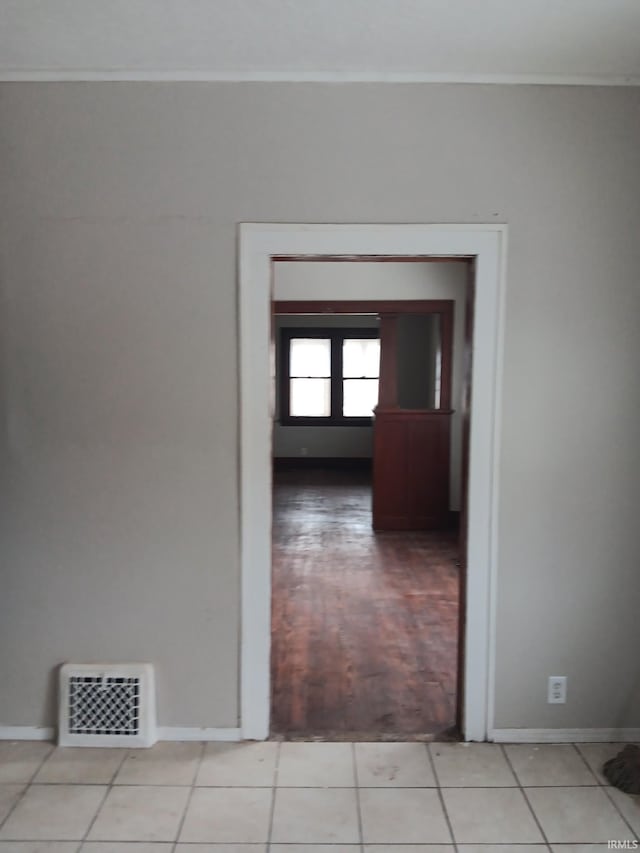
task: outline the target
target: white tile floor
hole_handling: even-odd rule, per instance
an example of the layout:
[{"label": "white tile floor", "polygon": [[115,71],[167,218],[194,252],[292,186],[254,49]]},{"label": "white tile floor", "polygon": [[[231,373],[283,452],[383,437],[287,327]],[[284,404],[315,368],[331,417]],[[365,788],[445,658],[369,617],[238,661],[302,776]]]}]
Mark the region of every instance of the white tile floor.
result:
[{"label": "white tile floor", "polygon": [[606,842],[626,842],[629,850],[640,838],[640,801],[607,786],[599,771],[603,762],[621,748],[617,744],[531,745],[380,743],[282,743],[230,744],[162,743],[149,750],[57,749],[45,743],[0,742],[0,853],[445,853],[535,853],[587,853],[616,848]]}]

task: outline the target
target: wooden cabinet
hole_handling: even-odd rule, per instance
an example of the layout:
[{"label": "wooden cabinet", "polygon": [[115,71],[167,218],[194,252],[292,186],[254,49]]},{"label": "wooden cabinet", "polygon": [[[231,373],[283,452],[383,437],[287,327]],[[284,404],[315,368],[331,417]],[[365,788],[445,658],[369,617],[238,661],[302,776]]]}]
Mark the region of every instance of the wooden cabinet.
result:
[{"label": "wooden cabinet", "polygon": [[377,530],[420,530],[441,528],[447,525],[449,507],[450,411],[415,411],[395,409],[381,409],[376,412],[374,435],[373,527]]},{"label": "wooden cabinet", "polygon": [[[426,350],[413,346],[412,353],[417,355],[411,366],[415,372],[423,371],[417,378],[431,390],[424,400],[403,391],[403,370],[407,369],[405,356],[403,365],[402,349],[406,350],[408,329],[401,323],[402,315],[398,313],[381,314],[381,355],[379,404],[375,412],[373,466],[373,502],[372,523],[375,530],[421,530],[442,528],[448,525],[450,460],[452,335],[453,303],[444,301],[425,306],[415,313],[438,320],[435,353],[437,349],[438,382],[433,378],[433,358],[429,367]],[[429,406],[429,408],[402,408],[413,404]]]}]

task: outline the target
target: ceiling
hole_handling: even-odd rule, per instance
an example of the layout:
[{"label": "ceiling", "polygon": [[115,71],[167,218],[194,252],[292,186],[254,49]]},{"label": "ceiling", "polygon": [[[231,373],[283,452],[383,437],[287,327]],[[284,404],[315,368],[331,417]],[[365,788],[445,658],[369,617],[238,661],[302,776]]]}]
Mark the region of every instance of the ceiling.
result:
[{"label": "ceiling", "polygon": [[640,0],[0,0],[0,79],[198,79],[375,80],[566,83],[640,85]]}]

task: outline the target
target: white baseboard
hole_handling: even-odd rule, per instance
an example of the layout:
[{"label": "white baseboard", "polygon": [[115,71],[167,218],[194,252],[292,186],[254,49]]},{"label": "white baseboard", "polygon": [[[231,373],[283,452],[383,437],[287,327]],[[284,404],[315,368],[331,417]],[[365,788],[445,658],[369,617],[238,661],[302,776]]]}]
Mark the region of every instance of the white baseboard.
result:
[{"label": "white baseboard", "polygon": [[202,741],[237,742],[242,740],[242,733],[240,728],[214,728],[182,727],[157,727],[157,739],[160,741]]},{"label": "white baseboard", "polygon": [[6,726],[0,726],[0,740],[18,740],[41,741],[48,741],[54,739],[56,732],[54,727],[7,726]]},{"label": "white baseboard", "polygon": [[[491,729],[488,735],[488,740],[498,743],[543,743],[636,742],[640,743],[640,728],[576,729],[536,729],[510,728],[508,729]],[[157,727],[157,737],[158,741],[190,741],[235,742],[243,740],[241,728]],[[55,727],[0,726],[0,741],[7,740],[53,741],[55,737]]]},{"label": "white baseboard", "polygon": [[[237,728],[157,727],[157,741],[207,741],[236,742],[242,740],[241,729]],[[54,727],[4,726],[0,726],[0,741],[5,740],[51,741],[55,739],[56,731]]]},{"label": "white baseboard", "polygon": [[595,742],[635,742],[640,741],[640,728],[574,729],[530,729],[511,728],[507,729],[491,729],[488,734],[488,740],[499,743],[569,743],[578,742],[582,743]]}]

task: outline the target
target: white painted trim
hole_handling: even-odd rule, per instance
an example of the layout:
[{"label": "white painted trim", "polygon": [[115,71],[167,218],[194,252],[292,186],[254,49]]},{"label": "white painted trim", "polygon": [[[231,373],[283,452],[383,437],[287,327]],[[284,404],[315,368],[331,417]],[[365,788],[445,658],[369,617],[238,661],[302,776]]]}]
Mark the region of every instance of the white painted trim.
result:
[{"label": "white painted trim", "polygon": [[[493,476],[494,480],[492,514],[494,521],[490,533],[490,552],[494,557],[490,560],[489,597],[489,646],[487,657],[487,729],[491,727],[495,718],[496,644],[497,602],[497,570],[498,536],[499,490],[496,486],[500,481],[502,423],[499,414],[502,410],[503,368],[506,289],[508,234],[505,227],[502,237],[499,278],[499,290],[496,307],[497,314],[496,323],[495,377],[493,385],[494,397],[493,444]],[[472,417],[474,410],[473,396],[474,388],[473,381],[471,390],[472,398],[471,403]],[[475,338],[473,339],[474,353],[471,359],[475,358]]]},{"label": "white painted trim", "polygon": [[0,82],[91,82],[95,81],[188,82],[274,82],[335,83],[444,84],[583,86],[631,87],[640,86],[640,75],[550,74],[532,73],[528,74],[441,72],[388,72],[371,70],[367,71],[236,71],[109,68],[100,69],[8,68],[0,70]]},{"label": "white painted trim", "polygon": [[499,743],[579,743],[602,742],[640,742],[640,728],[569,729],[516,729],[494,729],[489,732],[489,740]]},{"label": "white painted trim", "polygon": [[241,725],[243,738],[261,740],[268,736],[270,700],[271,514],[270,312],[272,256],[329,255],[476,257],[476,302],[474,314],[473,406],[470,440],[467,607],[466,617],[464,734],[465,740],[484,741],[493,725],[493,680],[495,648],[495,590],[497,557],[499,400],[504,316],[503,305],[507,227],[503,225],[299,225],[250,223],[239,225],[239,251],[241,490]]},{"label": "white painted trim", "polygon": [[243,739],[240,728],[209,728],[187,727],[158,727],[157,732],[157,739],[160,741],[202,741],[225,742],[237,742]]},{"label": "white painted trim", "polygon": [[[640,742],[640,728],[578,729],[519,729],[490,729],[488,736],[489,740],[498,743],[546,743],[589,742]],[[158,727],[158,741],[203,741],[236,742],[242,740],[242,730],[237,728]],[[55,727],[0,726],[0,741],[53,741],[55,736]]]},{"label": "white painted trim", "polygon": [[23,741],[53,741],[57,730],[53,727],[12,726],[0,726],[0,741],[8,740]]},{"label": "white painted trim", "polygon": [[[205,741],[236,742],[242,740],[242,734],[240,728],[208,728],[186,727],[158,727],[156,731],[158,741]],[[54,741],[57,730],[53,727],[0,726],[0,740]]]}]

